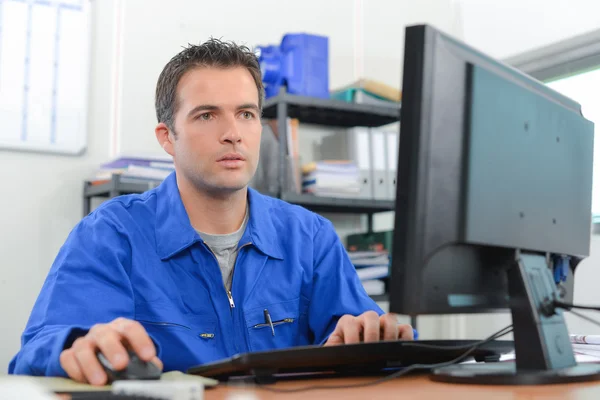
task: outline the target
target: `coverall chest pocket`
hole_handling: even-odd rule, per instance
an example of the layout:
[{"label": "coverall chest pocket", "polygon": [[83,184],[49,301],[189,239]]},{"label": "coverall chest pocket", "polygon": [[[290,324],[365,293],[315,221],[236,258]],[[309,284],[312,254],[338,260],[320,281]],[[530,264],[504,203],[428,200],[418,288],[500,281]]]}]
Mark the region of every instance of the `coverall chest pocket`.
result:
[{"label": "coverall chest pocket", "polygon": [[187,368],[223,357],[220,343],[224,340],[220,335],[218,322],[215,315],[199,315],[182,313],[178,310],[173,308],[143,307],[136,307],[136,319],[144,328],[161,349],[160,357],[164,364],[165,371],[176,369]]},{"label": "coverall chest pocket", "polygon": [[305,317],[300,311],[300,303],[299,299],[289,301],[267,304],[263,306],[250,309],[244,312],[249,341],[249,346],[251,351],[257,351],[289,347],[296,345],[300,323],[299,319]]},{"label": "coverall chest pocket", "polygon": [[208,345],[215,342],[217,338],[217,333],[216,331],[218,326],[216,317],[211,315],[197,315],[183,314],[171,309],[154,308],[138,307],[136,311],[136,320],[141,323],[148,333],[154,333],[157,337],[164,338],[171,336],[180,336],[189,340],[198,339]]}]

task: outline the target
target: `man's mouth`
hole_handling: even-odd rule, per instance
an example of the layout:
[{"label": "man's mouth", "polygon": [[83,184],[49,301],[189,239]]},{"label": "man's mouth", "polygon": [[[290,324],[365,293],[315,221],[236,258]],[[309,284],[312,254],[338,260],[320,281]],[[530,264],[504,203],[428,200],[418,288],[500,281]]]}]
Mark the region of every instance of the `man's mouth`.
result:
[{"label": "man's mouth", "polygon": [[218,162],[225,161],[245,161],[245,159],[241,154],[237,153],[229,153],[227,154],[226,154],[217,160]]}]

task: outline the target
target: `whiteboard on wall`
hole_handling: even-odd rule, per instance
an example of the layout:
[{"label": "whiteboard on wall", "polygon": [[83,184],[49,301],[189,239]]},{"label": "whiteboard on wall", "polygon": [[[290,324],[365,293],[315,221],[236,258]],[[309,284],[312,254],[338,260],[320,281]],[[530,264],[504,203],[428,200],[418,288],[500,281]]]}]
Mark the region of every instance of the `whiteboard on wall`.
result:
[{"label": "whiteboard on wall", "polygon": [[90,0],[0,0],[0,149],[8,149],[69,154],[80,154],[86,149],[87,137],[88,84],[90,73]]}]

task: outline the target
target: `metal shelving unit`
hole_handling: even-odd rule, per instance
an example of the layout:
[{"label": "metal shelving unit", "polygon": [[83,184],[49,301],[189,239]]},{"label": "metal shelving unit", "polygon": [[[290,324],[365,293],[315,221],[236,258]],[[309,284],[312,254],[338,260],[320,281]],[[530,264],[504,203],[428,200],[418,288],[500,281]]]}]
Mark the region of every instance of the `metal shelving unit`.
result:
[{"label": "metal shelving unit", "polygon": [[[347,127],[361,126],[376,127],[399,121],[400,107],[348,103],[343,101],[296,96],[285,93],[281,94],[266,101],[263,109],[263,117],[277,119],[280,132],[280,158],[279,189],[284,187],[284,177],[288,176],[285,149],[287,149],[287,117],[296,118],[301,122],[326,126]],[[276,193],[266,193],[274,197],[280,198],[288,202],[300,205],[315,212],[346,213],[354,213],[367,214],[369,218],[369,230],[372,230],[372,214],[385,211],[390,211],[394,209],[394,202],[389,200],[383,200],[323,197],[306,194],[280,191]],[[141,193],[157,186],[160,182],[154,181],[146,182],[133,182],[116,175],[109,182],[96,185],[86,182],[84,186],[84,216],[91,212],[91,198],[96,197],[109,198],[124,194],[135,193]]]},{"label": "metal shelving unit", "polygon": [[130,181],[126,178],[123,178],[119,175],[113,175],[110,181],[105,183],[94,185],[90,182],[84,182],[83,205],[83,213],[85,217],[91,210],[91,202],[94,197],[110,198],[126,194],[142,193],[155,187],[162,183],[159,181],[154,181],[142,182]]},{"label": "metal shelving unit", "polygon": [[[387,211],[393,211],[395,202],[386,200],[355,199],[351,198],[336,198],[315,196],[308,194],[300,194],[289,192],[285,192],[279,197],[285,201],[302,206],[314,212],[347,213],[371,213]],[[96,185],[86,182],[84,188],[84,216],[88,214],[91,210],[91,201],[93,197],[97,197],[110,198],[125,194],[142,193],[159,185],[161,181],[136,182],[132,182],[122,178],[120,175],[114,175],[109,182]],[[265,193],[274,197],[278,197],[277,193]]]},{"label": "metal shelving unit", "polygon": [[276,119],[279,132],[280,149],[279,168],[279,185],[280,191],[276,196],[291,203],[299,204],[316,212],[335,212],[368,214],[368,231],[372,231],[372,217],[374,213],[393,210],[395,202],[367,199],[328,198],[309,195],[285,192],[280,189],[286,187],[284,180],[288,176],[286,155],[287,143],[287,117],[296,118],[301,122],[336,127],[376,127],[396,122],[400,120],[400,107],[350,103],[344,101],[297,96],[282,92],[277,96],[267,100],[263,108],[263,116],[267,118]]},{"label": "metal shelving unit", "polygon": [[337,198],[317,196],[309,194],[300,194],[289,192],[285,192],[279,197],[285,201],[302,206],[314,212],[365,213],[371,213],[387,211],[392,211],[394,208],[394,202],[385,200],[355,199],[353,198]]},{"label": "metal shelving unit", "polygon": [[[284,178],[288,176],[287,171],[288,166],[286,160],[287,138],[287,118],[297,118],[300,122],[335,127],[376,127],[396,122],[400,120],[400,107],[349,103],[336,100],[322,99],[291,95],[286,93],[282,93],[277,96],[266,100],[263,109],[263,117],[271,119],[276,119],[278,124],[280,145],[279,174],[279,193],[265,193],[291,203],[296,204],[318,213],[326,212],[333,213],[367,214],[368,218],[368,230],[372,231],[373,214],[379,212],[390,211],[394,210],[394,201],[351,198],[331,198],[291,192],[286,192],[280,189],[285,187]],[[84,216],[91,212],[91,202],[94,197],[110,198],[125,194],[136,193],[141,193],[157,186],[160,181],[138,182],[129,180],[115,174],[109,182],[96,185],[86,182],[84,186],[83,201]],[[372,296],[377,301],[387,301],[388,294]]]},{"label": "metal shelving unit", "polygon": [[[368,218],[368,231],[372,233],[373,225],[373,214],[379,212],[390,211],[394,209],[395,202],[370,199],[332,198],[282,191],[286,186],[283,178],[289,176],[287,171],[288,165],[286,156],[287,142],[287,118],[297,118],[300,122],[333,127],[377,127],[400,121],[400,107],[349,103],[337,100],[319,99],[292,95],[282,92],[277,96],[267,100],[263,108],[263,117],[277,120],[278,136],[280,143],[278,186],[280,190],[276,196],[288,202],[300,205],[315,212],[332,212],[362,214],[366,214]],[[370,296],[376,301],[388,301],[390,297],[386,294]],[[412,317],[411,324],[416,328],[416,318]]]},{"label": "metal shelving unit", "polygon": [[301,122],[327,126],[350,127],[358,126],[377,127],[398,121],[400,116],[400,107],[350,103],[342,101],[291,95],[283,93],[266,101],[263,108],[263,117],[272,119],[278,118],[279,112],[283,107],[287,117],[298,118]]},{"label": "metal shelving unit", "polygon": [[385,302],[389,301],[389,296],[386,292],[386,294],[374,295],[369,296],[376,302]]}]

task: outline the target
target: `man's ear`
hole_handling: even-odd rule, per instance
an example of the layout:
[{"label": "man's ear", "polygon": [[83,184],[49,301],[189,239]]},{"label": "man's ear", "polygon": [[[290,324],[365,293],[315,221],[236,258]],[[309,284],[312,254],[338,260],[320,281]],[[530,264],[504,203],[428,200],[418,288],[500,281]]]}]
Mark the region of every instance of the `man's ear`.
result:
[{"label": "man's ear", "polygon": [[170,135],[170,131],[165,123],[161,122],[156,126],[155,131],[156,138],[160,145],[169,155],[174,156],[174,151],[172,141],[173,137]]}]

